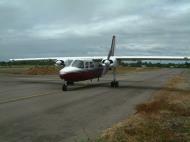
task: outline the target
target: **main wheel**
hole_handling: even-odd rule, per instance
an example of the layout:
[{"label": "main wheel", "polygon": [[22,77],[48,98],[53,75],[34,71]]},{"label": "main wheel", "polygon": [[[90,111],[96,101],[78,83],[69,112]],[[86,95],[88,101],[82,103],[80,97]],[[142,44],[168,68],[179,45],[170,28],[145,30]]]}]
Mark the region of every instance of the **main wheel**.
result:
[{"label": "main wheel", "polygon": [[63,84],[62,89],[62,91],[67,91],[67,85]]},{"label": "main wheel", "polygon": [[117,81],[112,81],[111,83],[111,87],[115,88],[119,87],[119,82]]},{"label": "main wheel", "polygon": [[114,82],[112,80],[111,85],[112,89],[114,86]]},{"label": "main wheel", "polygon": [[119,82],[117,81],[115,81],[115,86],[116,88],[119,87]]}]

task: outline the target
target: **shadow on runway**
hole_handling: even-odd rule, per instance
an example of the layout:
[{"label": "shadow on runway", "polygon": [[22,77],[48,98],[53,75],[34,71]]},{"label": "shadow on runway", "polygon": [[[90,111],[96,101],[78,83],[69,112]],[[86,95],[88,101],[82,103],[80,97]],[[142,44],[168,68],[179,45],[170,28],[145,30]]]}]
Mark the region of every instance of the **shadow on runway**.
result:
[{"label": "shadow on runway", "polygon": [[[163,90],[173,92],[179,92],[190,93],[190,90],[185,90],[176,88],[172,88],[161,86],[157,86],[156,87],[154,83],[153,85],[155,86],[146,85],[139,85],[137,84],[144,81],[127,81],[122,80],[120,83],[120,86],[117,88],[114,89],[120,90],[127,89],[144,90]],[[110,86],[110,82],[95,82],[97,83],[91,82],[93,83],[76,82],[74,86],[68,86],[68,91],[75,91],[89,89],[93,88],[97,88],[101,87],[111,88]],[[19,81],[19,82],[31,84],[36,84],[53,85],[57,85],[61,86],[62,84],[62,82],[60,81],[44,81],[46,80],[40,81],[23,80]]]},{"label": "shadow on runway", "polygon": [[105,88],[103,87],[109,87],[109,83],[107,82],[105,83],[99,83],[93,84],[95,83],[91,84],[93,83],[86,84],[82,83],[77,83],[73,86],[69,86],[69,91],[75,91],[88,89],[101,87]]},{"label": "shadow on runway", "polygon": [[[129,85],[119,84],[121,85],[117,88],[113,88],[111,89],[124,90],[130,89],[139,90],[153,90],[157,91],[162,90],[172,92],[179,92],[190,93],[190,90],[179,89],[177,88],[172,88],[161,86],[157,86],[141,85]],[[76,91],[86,89],[95,88],[102,87],[111,88],[110,83],[105,83],[91,84],[85,85],[81,83],[79,85],[79,83],[73,87],[71,85],[71,88],[69,88],[69,91]]]}]

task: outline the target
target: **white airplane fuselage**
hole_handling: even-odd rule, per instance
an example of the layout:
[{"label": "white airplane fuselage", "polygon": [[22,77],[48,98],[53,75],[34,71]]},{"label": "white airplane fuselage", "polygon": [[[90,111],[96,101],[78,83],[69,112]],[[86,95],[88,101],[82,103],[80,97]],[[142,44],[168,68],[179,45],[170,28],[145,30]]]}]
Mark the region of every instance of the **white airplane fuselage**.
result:
[{"label": "white airplane fuselage", "polygon": [[64,80],[65,81],[74,82],[88,80],[95,78],[98,78],[102,76],[103,75],[104,67],[102,65],[92,61],[77,60],[73,60],[70,64],[70,65],[65,66],[64,68],[60,70],[59,74],[60,78]]}]

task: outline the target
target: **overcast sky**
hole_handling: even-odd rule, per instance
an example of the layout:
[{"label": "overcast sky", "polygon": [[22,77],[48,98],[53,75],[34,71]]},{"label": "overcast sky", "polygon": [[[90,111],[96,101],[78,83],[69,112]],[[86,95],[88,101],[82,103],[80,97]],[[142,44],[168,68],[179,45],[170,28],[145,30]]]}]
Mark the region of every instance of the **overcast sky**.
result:
[{"label": "overcast sky", "polygon": [[79,56],[102,55],[107,55],[110,47],[112,35],[116,35],[117,42],[116,53],[118,55],[181,55],[190,56],[190,0],[0,0],[0,60],[6,60],[10,58],[39,57],[66,56]]}]

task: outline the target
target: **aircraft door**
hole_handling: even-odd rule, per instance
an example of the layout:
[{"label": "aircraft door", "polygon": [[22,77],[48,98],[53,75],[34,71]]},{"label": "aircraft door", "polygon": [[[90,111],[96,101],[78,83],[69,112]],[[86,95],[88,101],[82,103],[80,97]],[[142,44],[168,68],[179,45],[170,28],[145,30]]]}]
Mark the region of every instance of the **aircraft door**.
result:
[{"label": "aircraft door", "polygon": [[92,62],[85,62],[85,70],[92,71],[95,67],[94,63]]},{"label": "aircraft door", "polygon": [[90,67],[92,70],[95,66],[93,62],[90,62]]},{"label": "aircraft door", "polygon": [[88,70],[89,66],[89,62],[85,62],[85,69]]}]

